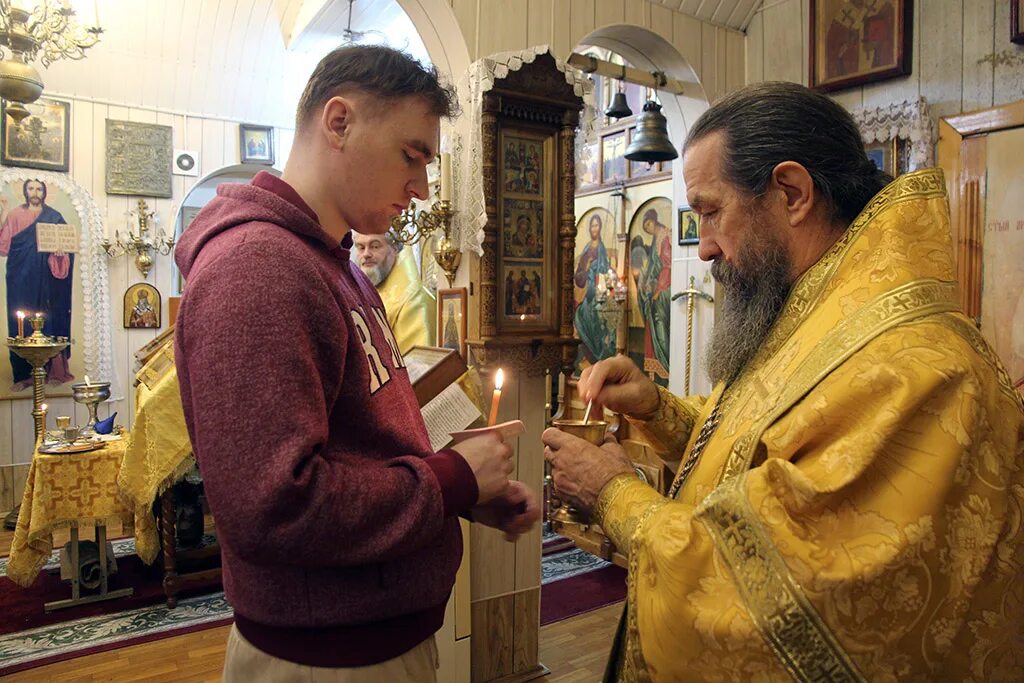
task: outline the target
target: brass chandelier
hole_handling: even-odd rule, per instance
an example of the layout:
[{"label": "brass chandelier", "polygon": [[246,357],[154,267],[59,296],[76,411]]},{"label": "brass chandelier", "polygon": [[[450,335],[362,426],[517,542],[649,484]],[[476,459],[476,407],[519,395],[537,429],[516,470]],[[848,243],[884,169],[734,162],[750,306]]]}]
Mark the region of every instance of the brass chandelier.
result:
[{"label": "brass chandelier", "polygon": [[24,105],[34,101],[42,94],[43,84],[40,74],[31,63],[38,58],[46,68],[59,59],[79,60],[85,58],[85,50],[99,43],[101,32],[97,10],[93,26],[85,26],[77,21],[75,11],[68,0],[0,0],[0,96],[8,102],[7,113],[18,122],[30,114]]}]

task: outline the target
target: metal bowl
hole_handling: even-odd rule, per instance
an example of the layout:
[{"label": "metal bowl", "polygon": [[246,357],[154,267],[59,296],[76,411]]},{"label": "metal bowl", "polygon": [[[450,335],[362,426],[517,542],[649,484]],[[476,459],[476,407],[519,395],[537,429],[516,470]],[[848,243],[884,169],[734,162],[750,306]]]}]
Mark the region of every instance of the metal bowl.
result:
[{"label": "metal bowl", "polygon": [[73,399],[77,402],[86,404],[103,402],[110,398],[111,395],[109,382],[94,382],[89,384],[81,383],[76,383],[72,385]]},{"label": "metal bowl", "polygon": [[589,420],[588,422],[578,419],[560,419],[552,421],[552,426],[564,432],[585,440],[594,445],[600,445],[604,443],[605,434],[609,424],[603,420]]}]

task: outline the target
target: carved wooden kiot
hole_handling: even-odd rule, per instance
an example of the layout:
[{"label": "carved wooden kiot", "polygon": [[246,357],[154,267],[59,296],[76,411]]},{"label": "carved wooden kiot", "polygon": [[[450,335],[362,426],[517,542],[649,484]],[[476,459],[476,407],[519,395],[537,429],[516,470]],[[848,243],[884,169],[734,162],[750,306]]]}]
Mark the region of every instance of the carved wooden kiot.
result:
[{"label": "carved wooden kiot", "polygon": [[[495,82],[494,88],[484,94],[482,106],[483,176],[487,220],[480,262],[471,266],[471,279],[479,288],[469,305],[478,307],[476,320],[467,343],[478,365],[511,367],[529,375],[542,375],[547,370],[571,371],[579,341],[573,338],[573,285],[575,233],[574,194],[575,183],[574,138],[583,102],[548,53]],[[532,201],[543,202],[543,258],[532,263],[510,255],[510,250],[501,240],[513,217],[500,204],[525,206]],[[503,167],[502,140],[510,136],[529,141],[544,150],[534,187],[537,201],[520,192],[509,192],[508,163]],[[505,287],[510,268],[523,266],[541,279],[540,306],[510,315],[509,303],[511,295]]]}]

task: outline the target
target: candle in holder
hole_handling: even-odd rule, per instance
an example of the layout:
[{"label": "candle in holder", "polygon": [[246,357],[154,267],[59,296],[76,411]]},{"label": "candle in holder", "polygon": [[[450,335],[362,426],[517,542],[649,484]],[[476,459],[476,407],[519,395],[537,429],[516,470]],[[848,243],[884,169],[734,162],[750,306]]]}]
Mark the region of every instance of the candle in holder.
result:
[{"label": "candle in holder", "polygon": [[84,382],[87,388],[91,385],[90,379],[88,375],[84,375]]},{"label": "candle in holder", "polygon": [[503,369],[498,369],[495,378],[495,387],[493,392],[488,424],[490,427],[496,424],[498,410],[503,382]]},{"label": "candle in holder", "polygon": [[16,314],[18,321],[18,329],[17,338],[24,338],[24,329],[25,311],[17,310]]},{"label": "candle in holder", "polygon": [[450,153],[444,152],[440,156],[440,163],[441,169],[440,182],[439,199],[443,201],[451,201],[452,170]]},{"label": "candle in holder", "polygon": [[47,403],[41,403],[40,406],[41,419],[44,433],[45,434],[46,423],[47,407]]}]

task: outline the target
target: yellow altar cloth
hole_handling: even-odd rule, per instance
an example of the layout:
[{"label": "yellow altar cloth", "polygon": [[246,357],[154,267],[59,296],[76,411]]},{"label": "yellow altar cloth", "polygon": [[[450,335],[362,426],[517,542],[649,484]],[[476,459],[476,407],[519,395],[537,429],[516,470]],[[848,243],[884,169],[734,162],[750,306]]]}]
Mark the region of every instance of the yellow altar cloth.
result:
[{"label": "yellow altar cloth", "polygon": [[122,440],[116,440],[95,451],[70,455],[47,455],[36,452],[30,467],[8,563],[7,574],[18,585],[28,587],[50,557],[53,545],[52,532],[57,528],[94,524],[105,524],[111,521],[131,522],[132,512],[122,500],[116,482],[126,443]]},{"label": "yellow altar cloth", "polygon": [[161,547],[155,519],[150,509],[157,496],[184,476],[195,464],[183,413],[176,370],[173,361],[173,340],[169,340],[137,374],[139,381],[136,396],[136,410],[133,427],[128,439],[123,461],[117,483],[136,517],[136,553],[147,564],[153,563]]}]

